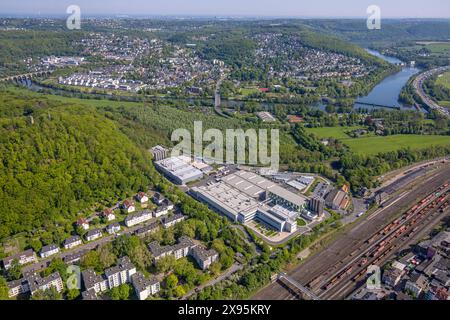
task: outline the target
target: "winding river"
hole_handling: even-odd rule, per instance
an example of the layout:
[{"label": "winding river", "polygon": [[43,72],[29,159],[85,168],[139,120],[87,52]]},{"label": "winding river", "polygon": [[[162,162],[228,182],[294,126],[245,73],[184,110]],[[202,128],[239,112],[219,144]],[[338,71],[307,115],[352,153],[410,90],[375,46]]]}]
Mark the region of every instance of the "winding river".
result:
[{"label": "winding river", "polygon": [[[413,67],[405,67],[397,73],[387,77],[373,88],[371,92],[367,96],[359,97],[356,101],[355,108],[363,107],[367,108],[369,106],[358,104],[358,102],[368,103],[380,105],[384,105],[394,107],[394,106],[399,107],[402,109],[411,109],[412,106],[405,105],[399,102],[399,97],[403,87],[407,84],[408,80],[415,75],[420,72],[420,69]],[[366,49],[367,52],[388,62],[394,64],[403,63],[399,59],[383,55],[377,51]]]}]

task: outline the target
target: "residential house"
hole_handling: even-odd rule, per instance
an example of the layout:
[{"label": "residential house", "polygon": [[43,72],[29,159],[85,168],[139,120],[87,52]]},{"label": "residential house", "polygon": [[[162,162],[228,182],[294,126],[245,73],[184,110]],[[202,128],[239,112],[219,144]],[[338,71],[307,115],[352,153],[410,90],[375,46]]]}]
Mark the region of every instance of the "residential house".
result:
[{"label": "residential house", "polygon": [[60,252],[60,248],[54,244],[50,244],[41,248],[40,254],[41,258],[46,258],[56,254]]},{"label": "residential house", "polygon": [[24,251],[12,256],[3,259],[2,261],[3,267],[7,270],[11,267],[12,267],[14,260],[15,262],[16,260],[19,265],[25,265],[25,264],[37,262],[37,258],[36,253],[31,249],[27,249],[29,250]]},{"label": "residential house", "polygon": [[89,230],[89,224],[86,219],[82,218],[78,219],[76,223],[77,227],[80,227],[85,230]]},{"label": "residential house", "polygon": [[81,259],[89,250],[85,249],[83,250],[82,250],[66,256],[63,258],[63,262],[68,265],[78,263]]},{"label": "residential house", "polygon": [[108,286],[108,282],[106,278],[106,277],[99,275],[96,274],[94,270],[90,269],[89,269],[82,272],[82,278],[83,284],[85,291],[90,291],[95,293],[96,294],[106,291],[109,287]]},{"label": "residential house", "polygon": [[140,237],[144,237],[153,232],[157,231],[159,228],[159,222],[157,221],[138,229],[138,230],[135,231],[135,235],[139,236]]},{"label": "residential house", "polygon": [[82,300],[99,300],[96,293],[93,289],[90,290],[82,292]]},{"label": "residential house", "polygon": [[161,247],[157,241],[153,242],[149,244],[149,249],[153,256],[155,262],[162,258],[166,256],[173,255],[176,260],[188,256],[192,248],[197,245],[189,238],[185,236],[181,236],[178,240],[178,243],[174,245]]},{"label": "residential house", "polygon": [[29,286],[30,292],[32,295],[37,291],[39,290],[44,291],[49,289],[52,287],[56,288],[57,292],[62,292],[64,288],[63,286],[63,282],[58,272],[55,272],[48,276],[43,278],[38,275],[39,274],[34,274],[28,277],[27,279]]},{"label": "residential house", "polygon": [[325,200],[325,204],[330,208],[334,210],[346,210],[350,202],[350,198],[348,194],[345,192],[341,190],[335,189],[336,190],[332,190],[326,197]]},{"label": "residential house", "polygon": [[402,277],[403,273],[401,270],[393,267],[389,269],[388,269],[383,272],[383,276],[382,279],[383,283],[389,286],[394,287],[399,283]]},{"label": "residential house", "polygon": [[9,292],[8,294],[10,298],[12,298],[22,294],[29,294],[34,295],[38,290],[44,291],[49,289],[53,286],[59,292],[63,292],[63,283],[58,271],[46,277],[42,278],[39,274],[35,273],[24,274],[23,278],[18,280],[9,282],[8,284]]},{"label": "residential house", "polygon": [[162,204],[165,199],[160,193],[156,192],[155,192],[152,198],[152,200],[155,204],[159,205],[163,205]]},{"label": "residential house", "polygon": [[136,210],[135,206],[133,202],[128,200],[125,200],[122,205],[122,209],[125,210],[126,213],[131,213],[135,211]]},{"label": "residential house", "polygon": [[98,229],[94,229],[89,231],[88,231],[85,236],[87,241],[93,241],[97,239],[102,237],[102,232]]},{"label": "residential house", "polygon": [[65,249],[71,249],[82,244],[82,239],[77,235],[68,238],[64,240],[63,245]]},{"label": "residential house", "polygon": [[169,217],[163,217],[161,221],[162,224],[165,229],[166,227],[166,229],[173,226],[182,221],[186,218],[185,217],[183,214],[176,214]]},{"label": "residential house", "polygon": [[139,192],[136,197],[136,200],[140,202],[142,204],[146,204],[149,200],[148,196],[143,192]]},{"label": "residential house", "polygon": [[412,293],[415,297],[419,297],[420,293],[426,289],[427,285],[427,279],[424,275],[416,273],[415,273],[411,276],[410,280],[407,281],[405,285],[405,291],[408,291]]},{"label": "residential house", "polygon": [[103,209],[102,216],[105,220],[109,222],[115,220],[116,218],[112,210],[108,208],[104,210]]},{"label": "residential house", "polygon": [[123,257],[118,260],[117,265],[113,267],[106,269],[104,275],[98,275],[91,269],[86,270],[82,272],[83,285],[85,290],[82,294],[83,299],[89,300],[93,300],[97,299],[97,294],[101,293],[105,291],[124,284],[131,282],[131,277],[136,273],[136,269],[128,257]]},{"label": "residential house", "polygon": [[8,294],[9,298],[12,298],[29,292],[28,280],[27,282],[26,279],[22,278],[22,279],[11,281],[7,283],[8,289]]},{"label": "residential house", "polygon": [[157,218],[168,214],[171,209],[172,211],[174,207],[173,205],[168,199],[164,199],[161,204],[156,210],[153,215]]},{"label": "residential house", "polygon": [[120,224],[116,222],[111,224],[106,227],[106,230],[110,235],[118,233],[121,229],[120,225],[118,225]]}]

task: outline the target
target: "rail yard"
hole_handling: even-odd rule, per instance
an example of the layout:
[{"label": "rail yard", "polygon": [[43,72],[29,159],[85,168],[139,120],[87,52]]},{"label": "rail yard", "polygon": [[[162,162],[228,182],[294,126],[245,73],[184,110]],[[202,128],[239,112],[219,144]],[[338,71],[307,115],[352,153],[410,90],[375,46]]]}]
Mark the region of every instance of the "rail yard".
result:
[{"label": "rail yard", "polygon": [[428,232],[449,213],[450,197],[450,166],[446,164],[427,177],[421,177],[417,184],[412,187],[400,190],[379,209],[357,224],[352,229],[341,235],[333,242],[324,249],[301,264],[252,297],[257,300],[276,299],[309,299],[313,298],[326,299],[344,299],[352,292],[365,283],[368,277],[367,268],[372,265],[381,265],[398,252],[409,245]]}]

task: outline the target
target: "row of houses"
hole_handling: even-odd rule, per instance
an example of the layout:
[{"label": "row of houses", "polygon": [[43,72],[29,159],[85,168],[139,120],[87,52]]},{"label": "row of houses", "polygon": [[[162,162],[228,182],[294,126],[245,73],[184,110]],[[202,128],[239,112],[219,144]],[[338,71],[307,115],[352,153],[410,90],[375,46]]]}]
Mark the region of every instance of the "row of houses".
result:
[{"label": "row of houses", "polygon": [[98,295],[106,291],[124,284],[132,284],[137,296],[141,300],[145,300],[150,296],[156,294],[160,289],[160,282],[155,277],[147,278],[141,273],[136,271],[136,267],[133,265],[128,257],[121,257],[118,261],[117,265],[105,270],[104,274],[100,275],[97,275],[94,270],[90,269],[83,271],[82,274],[83,285],[85,290],[82,294],[83,300],[89,300],[98,299]]},{"label": "row of houses", "polygon": [[155,211],[145,210],[142,211],[137,213],[128,215],[125,219],[124,222],[127,227],[131,227],[136,225],[141,224],[153,218],[158,218],[165,215],[169,214],[170,211],[174,209],[174,208],[173,204],[169,201],[170,200],[164,199],[162,203]]},{"label": "row of houses", "polygon": [[[137,230],[133,233],[138,236],[143,237],[157,230],[161,224],[165,229],[169,228],[186,219],[186,216],[180,213],[167,217],[163,217],[160,221],[156,221]],[[9,269],[16,263],[21,266],[32,263],[36,263],[38,259],[36,254],[32,248],[14,255],[6,258],[2,260],[2,265],[5,270]],[[64,249],[69,250],[83,244],[81,236],[75,235],[64,240],[63,245]],[[58,254],[61,248],[54,244],[53,244],[42,247],[40,254],[41,258],[46,258]],[[85,236],[87,241],[93,241],[103,236],[101,229],[94,229],[87,232]],[[106,231],[110,234],[115,234],[117,233],[122,229],[118,223],[112,223],[106,227]],[[82,255],[76,253],[65,257],[66,263],[71,263],[78,262]]]},{"label": "row of houses", "polygon": [[181,236],[178,240],[177,244],[169,246],[162,246],[156,241],[149,244],[149,249],[153,256],[155,264],[159,259],[169,256],[173,256],[176,260],[180,259],[184,257],[191,256],[195,260],[202,270],[208,269],[211,264],[218,260],[218,253],[212,249],[208,250],[204,248],[197,245],[193,240],[186,236]]}]

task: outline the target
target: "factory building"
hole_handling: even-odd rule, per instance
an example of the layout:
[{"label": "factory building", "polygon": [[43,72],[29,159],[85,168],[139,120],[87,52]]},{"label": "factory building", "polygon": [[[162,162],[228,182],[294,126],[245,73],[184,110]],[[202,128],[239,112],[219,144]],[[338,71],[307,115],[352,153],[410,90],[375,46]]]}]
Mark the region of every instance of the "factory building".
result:
[{"label": "factory building", "polygon": [[309,208],[312,212],[316,213],[320,216],[323,215],[325,202],[323,199],[317,197],[315,198],[311,198],[309,201]]},{"label": "factory building", "polygon": [[169,157],[170,153],[170,150],[162,146],[158,145],[150,149],[153,159],[153,161],[160,161]]},{"label": "factory building", "polygon": [[191,158],[184,156],[178,156],[176,157],[172,157],[157,161],[155,163],[156,168],[160,171],[169,179],[175,183],[180,185],[184,185],[190,182],[198,180],[203,178],[203,172],[191,165]]},{"label": "factory building", "polygon": [[211,208],[228,217],[234,222],[247,223],[253,220],[258,220],[280,232],[295,232],[297,228],[296,220],[302,211],[306,208],[308,201],[305,197],[295,194],[281,187],[277,184],[262,177],[254,173],[246,171],[239,171],[230,175],[224,177],[216,183],[205,186],[195,187],[191,189],[192,196],[199,200],[208,204]]}]

